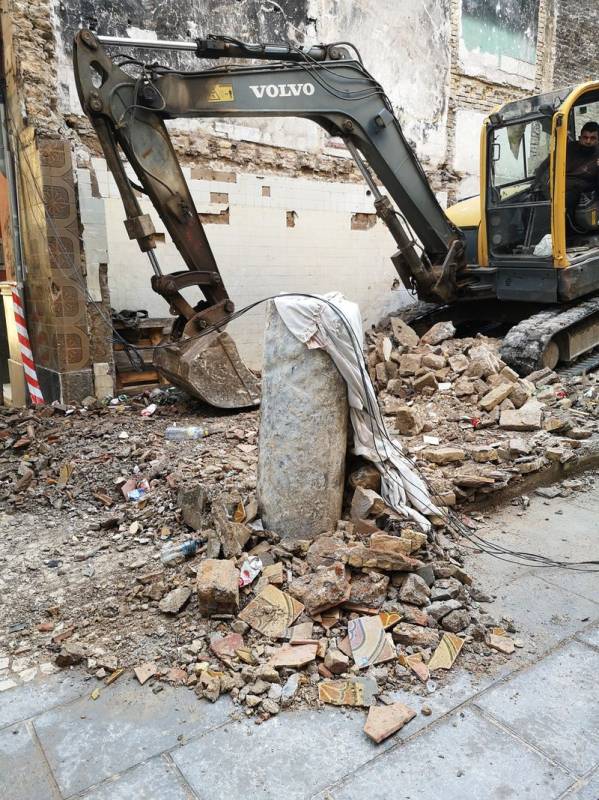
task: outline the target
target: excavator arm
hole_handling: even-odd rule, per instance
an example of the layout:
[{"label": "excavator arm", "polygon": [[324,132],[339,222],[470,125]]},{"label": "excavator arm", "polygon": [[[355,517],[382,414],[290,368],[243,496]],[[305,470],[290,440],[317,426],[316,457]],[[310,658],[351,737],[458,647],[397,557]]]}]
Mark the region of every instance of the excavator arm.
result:
[{"label": "excavator arm", "polygon": [[[250,45],[234,40],[214,37],[191,44],[198,57],[275,60],[276,64],[229,65],[195,72],[181,72],[155,64],[147,65],[128,56],[110,58],[102,44],[122,44],[127,41],[96,36],[86,29],[76,35],[74,50],[75,75],[82,107],[91,120],[124,202],[127,232],[150,257],[153,269],[152,288],[166,299],[179,316],[172,335],[181,351],[187,340],[204,327],[224,321],[234,308],[225,288],[165,125],[165,120],[181,118],[299,117],[312,120],[333,136],[342,137],[373,192],[376,210],[399,246],[392,260],[404,284],[416,290],[421,299],[445,303],[455,298],[458,271],[465,265],[462,235],[445,215],[403,133],[384,90],[345,45],[322,45],[302,50],[286,45]],[[188,269],[164,276],[153,253],[155,233],[149,216],[142,213],[135,189],[139,188],[150,198]],[[179,353],[174,346],[171,361],[156,364],[175,382],[191,388],[176,368]],[[206,300],[193,308],[181,294],[181,289],[198,285]],[[126,172],[119,148],[129,163],[141,185],[135,188]],[[394,201],[381,194],[372,171]],[[214,374],[215,381],[226,379],[225,374]],[[178,43],[157,43],[172,48]]]}]

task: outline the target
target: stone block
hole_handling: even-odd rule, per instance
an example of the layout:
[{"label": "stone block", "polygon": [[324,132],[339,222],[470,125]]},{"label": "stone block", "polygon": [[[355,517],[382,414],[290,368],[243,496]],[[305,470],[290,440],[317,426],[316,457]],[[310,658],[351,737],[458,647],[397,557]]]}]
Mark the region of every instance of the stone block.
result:
[{"label": "stone block", "polygon": [[437,448],[428,448],[422,451],[421,455],[428,461],[440,465],[444,465],[450,463],[463,461],[466,455],[464,450],[460,448],[450,447],[439,447]]},{"label": "stone block", "polygon": [[421,338],[421,342],[428,344],[435,345],[453,337],[456,331],[452,321],[438,322],[430,328]]},{"label": "stone block", "polygon": [[486,411],[490,411],[497,405],[506,399],[513,389],[513,384],[510,382],[502,382],[489,391],[479,402],[479,406]]},{"label": "stone block", "polygon": [[414,354],[405,354],[400,357],[399,366],[399,376],[407,376],[414,375],[421,366],[422,354],[412,353]]},{"label": "stone block", "polygon": [[543,410],[541,404],[532,398],[526,402],[520,409],[502,411],[500,419],[500,428],[507,430],[525,431],[540,430],[542,423],[542,416]]},{"label": "stone block", "polygon": [[237,570],[233,561],[212,559],[206,559],[200,563],[197,575],[197,590],[200,613],[205,616],[209,616],[213,614],[236,614],[239,607],[239,570]]},{"label": "stone block", "polygon": [[265,333],[257,491],[261,513],[265,528],[276,532],[284,539],[307,538],[334,529],[340,516],[343,496],[348,419],[347,387],[328,354],[321,349],[310,349],[292,335],[277,312],[274,302],[269,302],[267,310]]},{"label": "stone block", "polygon": [[419,434],[424,429],[424,420],[420,411],[416,407],[403,406],[396,411],[396,423],[398,432],[403,435],[407,435],[411,436]]},{"label": "stone block", "polygon": [[399,345],[407,347],[414,347],[419,343],[419,338],[415,331],[401,319],[397,317],[391,319],[391,324],[393,335]]}]

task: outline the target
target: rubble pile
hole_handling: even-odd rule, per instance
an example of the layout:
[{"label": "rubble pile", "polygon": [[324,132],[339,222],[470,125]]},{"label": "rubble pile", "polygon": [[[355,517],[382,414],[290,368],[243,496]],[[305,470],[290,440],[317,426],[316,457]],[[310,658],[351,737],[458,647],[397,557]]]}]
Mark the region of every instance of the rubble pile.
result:
[{"label": "rubble pile", "polygon": [[597,432],[599,424],[599,388],[595,374],[562,380],[556,371],[544,368],[521,379],[499,356],[500,340],[478,335],[473,338],[456,338],[452,322],[438,322],[422,338],[399,317],[391,319],[387,329],[368,333],[368,370],[376,387],[388,430],[399,439],[406,455],[412,458],[429,483],[438,501],[447,506],[481,499],[517,482],[521,476],[546,470],[554,462],[565,463],[576,456],[576,451]]},{"label": "rubble pile", "polygon": [[487,599],[464,570],[460,548],[439,523],[430,538],[397,516],[379,496],[380,474],[366,463],[349,473],[346,519],[315,539],[289,542],[261,526],[255,494],[256,412],[203,419],[205,438],[193,441],[165,441],[165,430],[175,420],[185,427],[184,405],[159,406],[151,416],[144,416],[151,397],[114,405],[68,409],[58,406],[18,412],[4,410],[0,419],[0,440],[5,448],[0,459],[0,496],[12,513],[3,515],[2,590],[12,598],[0,636],[1,680],[28,680],[41,672],[80,664],[104,684],[116,681],[127,667],[157,692],[167,683],[190,686],[198,696],[213,702],[228,693],[243,712],[264,720],[284,707],[322,704],[369,706],[378,698],[391,703],[394,689],[431,693],[457,658],[472,671],[481,671],[514,649],[515,643],[481,605]]},{"label": "rubble pile", "polygon": [[[158,693],[166,683],[184,685],[209,702],[229,694],[241,714],[253,715],[259,723],[287,707],[327,704],[371,707],[365,731],[377,742],[409,721],[413,711],[394,700],[398,689],[428,696],[444,681],[455,662],[477,674],[503,662],[521,643],[511,620],[496,620],[484,610],[488,598],[465,571],[461,543],[445,525],[445,516],[435,518],[429,536],[388,507],[380,494],[380,473],[370,464],[350,459],[344,513],[334,528],[313,539],[285,540],[285,531],[264,531],[255,494],[259,412],[207,415],[206,409],[169,391],[159,391],[101,405],[90,397],[78,408],[56,405],[21,411],[0,408],[0,591],[11,600],[0,623],[0,690],[43,673],[82,664],[97,681],[92,698],[131,668],[139,681]],[[431,484],[442,509],[492,493],[556,459],[566,461],[595,429],[597,388],[593,377],[565,382],[548,369],[521,381],[498,358],[498,341],[480,337],[458,340],[445,322],[421,338],[398,319],[389,331],[369,333],[368,365],[376,382],[388,426]],[[173,424],[186,431],[189,435],[168,436]],[[584,486],[572,479],[565,492]]]}]

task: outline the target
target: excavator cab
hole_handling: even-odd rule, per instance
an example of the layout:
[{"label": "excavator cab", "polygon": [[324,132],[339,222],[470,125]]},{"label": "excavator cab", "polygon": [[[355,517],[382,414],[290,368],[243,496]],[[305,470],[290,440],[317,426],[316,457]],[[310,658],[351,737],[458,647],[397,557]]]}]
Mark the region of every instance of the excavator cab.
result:
[{"label": "excavator cab", "polygon": [[581,193],[574,207],[566,208],[566,171],[569,142],[577,141],[584,123],[599,120],[599,83],[588,83],[506,104],[492,113],[483,126],[481,141],[481,176],[480,221],[477,252],[479,264],[496,270],[497,299],[539,302],[566,302],[575,300],[599,288],[599,194],[594,190]]},{"label": "excavator cab", "polygon": [[589,83],[511,102],[494,110],[484,122],[481,133],[480,154],[480,195],[457,203],[448,209],[448,216],[461,230],[465,237],[468,256],[468,272],[481,275],[480,267],[487,268],[489,275],[486,285],[492,287],[498,300],[537,303],[571,302],[599,289],[599,190],[581,192],[574,209],[566,209],[566,170],[569,142],[577,141],[584,123],[599,120],[599,82]]}]

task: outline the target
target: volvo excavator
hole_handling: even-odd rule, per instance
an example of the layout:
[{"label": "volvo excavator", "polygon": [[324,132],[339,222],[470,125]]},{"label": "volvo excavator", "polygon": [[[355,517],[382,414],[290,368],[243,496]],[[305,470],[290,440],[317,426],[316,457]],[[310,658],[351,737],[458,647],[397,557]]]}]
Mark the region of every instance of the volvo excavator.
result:
[{"label": "volvo excavator", "polygon": [[[259,403],[259,389],[254,375],[246,368],[224,327],[234,310],[164,123],[175,118],[296,117],[311,120],[344,142],[372,193],[375,210],[394,238],[397,251],[390,257],[403,284],[419,298],[419,325],[440,321],[502,323],[509,329],[502,346],[502,359],[524,376],[541,367],[574,360],[599,345],[599,194],[582,194],[572,219],[566,220],[566,149],[586,121],[599,119],[599,82],[592,82],[510,102],[493,111],[483,123],[480,144],[480,195],[443,210],[405,136],[385,91],[364,66],[357,50],[347,42],[301,48],[288,44],[250,44],[224,35],[184,42],[142,41],[97,35],[86,29],[78,31],[74,44],[74,69],[81,104],[93,126],[124,203],[126,231],[149,257],[153,271],[152,286],[176,315],[169,341],[154,354],[155,367],[171,381],[218,408],[245,408]],[[139,193],[148,196],[179,251],[186,268],[164,275],[154,252],[155,232],[150,216],[141,212]],[[154,62],[148,63],[130,54],[133,46],[189,51],[212,65],[199,71],[182,71]],[[198,286],[205,299],[192,307],[181,291]],[[128,177],[126,159],[138,180]]]}]

